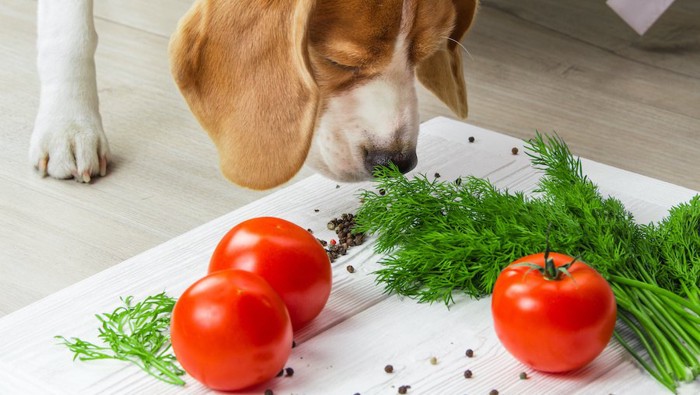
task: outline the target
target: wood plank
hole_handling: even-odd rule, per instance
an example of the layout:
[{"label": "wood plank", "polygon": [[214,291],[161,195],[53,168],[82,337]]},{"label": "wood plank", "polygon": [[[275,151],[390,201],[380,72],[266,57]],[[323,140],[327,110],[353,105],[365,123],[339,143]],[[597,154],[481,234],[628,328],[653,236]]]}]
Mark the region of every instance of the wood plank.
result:
[{"label": "wood plank", "polygon": [[192,0],[154,0],[145,2],[137,0],[100,0],[94,2],[94,13],[97,18],[117,23],[126,26],[165,37],[169,37],[175,29],[178,21],[185,13],[189,8],[193,2]]},{"label": "wood plank", "polygon": [[563,35],[573,42],[580,42],[613,54],[625,59],[696,78],[700,78],[700,3],[694,0],[675,0],[671,6],[643,36],[639,36],[612,10],[607,6],[605,1],[547,0],[481,0],[482,9],[498,10],[522,21],[538,25],[554,34]]},{"label": "wood plank", "polygon": [[[0,248],[0,316],[5,314],[256,199],[267,194],[238,189],[220,177],[214,147],[195,122],[172,83],[167,67],[167,38],[181,14],[189,5],[189,0],[145,2],[108,0],[95,2],[99,40],[97,64],[103,118],[115,158],[108,177],[95,180],[91,186],[37,178],[27,161],[28,143],[38,102],[38,89],[35,61],[36,1],[10,0],[0,3],[0,50],[4,60],[0,73],[0,111],[2,148],[0,155],[0,223],[3,227]],[[627,29],[622,22],[594,17],[599,2],[540,2],[532,5],[531,14],[553,12],[548,7],[556,7],[550,23],[573,24],[582,31],[566,33],[513,11],[503,10],[485,0],[474,29],[465,42],[471,54],[465,61],[471,111],[470,122],[520,138],[531,137],[535,129],[560,132],[576,154],[695,189],[700,189],[700,137],[697,107],[698,82],[692,75],[699,66],[692,49],[666,52],[634,47],[641,53],[650,52],[656,60],[675,65],[672,73],[664,63],[651,63],[589,43],[609,35],[624,39],[616,29]],[[422,89],[419,94],[421,119],[425,121],[437,115],[450,115],[446,108]],[[682,29],[667,39],[670,44],[688,39],[688,31]],[[690,16],[697,15],[692,2],[678,0]],[[576,36],[580,34],[596,34],[587,41]],[[585,18],[570,17],[583,8]],[[297,180],[312,173],[304,169]]]},{"label": "wood plank", "polygon": [[[0,93],[0,111],[3,120],[2,141],[7,144],[0,152],[0,159],[4,165],[0,171],[0,198],[2,233],[0,244],[0,316],[27,304],[186,231],[202,223],[271,192],[255,192],[236,187],[223,179],[219,172],[215,148],[190,113],[172,82],[165,53],[167,38],[102,20],[96,22],[100,43],[96,58],[101,106],[104,124],[114,157],[107,177],[86,185],[37,177],[27,160],[28,143],[38,102],[38,85],[35,64],[35,2],[12,1],[0,3],[0,52],[6,54],[4,66],[0,71],[0,81],[5,88]],[[302,171],[299,179],[311,173]]]},{"label": "wood plank", "polygon": [[[661,387],[637,368],[632,359],[614,342],[594,364],[569,375],[547,375],[529,371],[530,380],[520,381],[517,374],[524,369],[505,352],[496,339],[491,324],[488,299],[470,301],[462,298],[449,310],[441,305],[417,304],[413,301],[385,295],[373,280],[379,257],[372,253],[371,240],[333,263],[334,287],[327,308],[311,325],[296,335],[298,343],[289,362],[296,372],[294,377],[275,379],[247,393],[259,393],[270,387],[277,393],[342,394],[358,392],[365,394],[393,393],[399,385],[411,385],[413,394],[484,392],[494,388],[506,393],[605,393],[632,394],[661,392]],[[50,337],[59,334],[95,340],[95,313],[113,310],[119,296],[132,295],[138,298],[165,290],[175,297],[205,273],[209,255],[221,236],[230,226],[247,218],[263,215],[278,215],[309,227],[322,238],[329,238],[331,232],[324,228],[329,216],[357,208],[357,189],[372,187],[369,183],[338,187],[334,182],[315,175],[218,218],[33,304],[0,319],[0,362],[0,392],[26,392],[33,388],[38,394],[50,387],[50,393],[208,393],[206,389],[187,376],[189,384],[184,388],[166,385],[147,376],[136,367],[113,361],[99,361],[92,363],[71,362],[69,352],[54,343]],[[416,172],[431,174],[438,169],[445,178],[468,173],[496,178],[505,186],[527,180],[531,185],[537,179],[523,174],[524,155],[514,156],[501,148],[521,144],[518,140],[442,118],[423,125],[419,155],[427,158]],[[688,199],[695,192],[587,161],[593,171],[588,175],[593,179],[627,178],[631,189],[656,190],[655,202],[647,203],[642,196],[625,196],[654,211],[665,211],[669,205]],[[394,365],[396,373],[388,376],[382,369],[387,362]],[[473,370],[474,378],[466,381],[461,374],[467,368]],[[474,359],[464,358],[465,348],[476,350]],[[464,136],[474,135],[478,143],[463,143]],[[351,262],[357,269],[352,275],[344,269]],[[438,365],[428,363],[431,356],[438,357]],[[436,152],[445,152],[448,161],[436,156]],[[5,375],[24,379],[5,379]]]}]

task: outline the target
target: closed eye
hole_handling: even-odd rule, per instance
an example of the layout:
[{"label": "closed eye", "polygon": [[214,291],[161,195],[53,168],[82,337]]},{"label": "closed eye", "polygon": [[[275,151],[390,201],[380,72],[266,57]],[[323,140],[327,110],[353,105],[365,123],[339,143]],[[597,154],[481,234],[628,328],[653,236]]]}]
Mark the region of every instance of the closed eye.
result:
[{"label": "closed eye", "polygon": [[345,71],[349,71],[355,73],[360,71],[362,67],[356,66],[352,66],[340,63],[330,58],[325,58],[326,61],[332,66]]}]

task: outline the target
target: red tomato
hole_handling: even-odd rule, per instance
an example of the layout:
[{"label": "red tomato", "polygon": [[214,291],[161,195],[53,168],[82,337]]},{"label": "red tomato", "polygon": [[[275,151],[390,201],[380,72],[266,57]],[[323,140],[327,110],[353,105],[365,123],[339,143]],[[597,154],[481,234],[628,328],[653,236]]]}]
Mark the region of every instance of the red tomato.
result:
[{"label": "red tomato", "polygon": [[[495,331],[502,344],[519,361],[537,370],[548,372],[564,372],[583,367],[597,357],[607,345],[612,335],[616,319],[616,302],[610,286],[600,274],[583,262],[577,261],[568,268],[569,276],[559,270],[556,279],[549,279],[541,272],[520,264],[527,262],[545,268],[545,253],[540,253],[518,259],[502,271],[495,284],[492,299],[492,311]],[[548,257],[556,268],[574,261],[572,257],[557,253],[549,253]]]},{"label": "red tomato", "polygon": [[255,274],[238,270],[227,270],[211,274],[194,283],[182,295],[175,304],[171,319],[171,341],[173,350],[177,359],[188,374],[213,390],[234,391],[264,382],[274,377],[283,368],[291,353],[292,339],[291,323],[284,303],[267,282]]},{"label": "red tomato", "polygon": [[284,301],[289,312],[294,330],[301,328],[317,316],[326,304],[331,290],[332,280],[332,271],[328,255],[318,240],[308,231],[286,220],[272,217],[259,217],[242,222],[234,227],[221,239],[212,256],[209,268],[209,273],[232,268],[253,272],[264,278],[278,293]]}]

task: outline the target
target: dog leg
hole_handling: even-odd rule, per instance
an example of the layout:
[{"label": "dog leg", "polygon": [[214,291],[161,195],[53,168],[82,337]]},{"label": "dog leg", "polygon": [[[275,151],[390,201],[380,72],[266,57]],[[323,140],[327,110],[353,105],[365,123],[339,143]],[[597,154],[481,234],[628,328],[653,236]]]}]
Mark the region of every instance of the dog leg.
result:
[{"label": "dog leg", "polygon": [[99,108],[94,57],[97,44],[97,35],[94,28],[92,0],[38,0],[38,49],[37,65],[41,87],[39,108],[30,142],[29,159],[41,174],[63,179],[72,177],[81,182],[89,182],[92,175],[105,175],[109,153],[108,143],[104,133]]}]

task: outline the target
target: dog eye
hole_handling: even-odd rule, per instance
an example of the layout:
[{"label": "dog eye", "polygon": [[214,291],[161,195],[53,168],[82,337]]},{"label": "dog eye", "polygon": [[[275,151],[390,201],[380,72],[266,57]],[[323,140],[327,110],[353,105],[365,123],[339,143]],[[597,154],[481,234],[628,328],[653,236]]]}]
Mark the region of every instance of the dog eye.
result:
[{"label": "dog eye", "polygon": [[340,63],[330,58],[326,58],[326,61],[331,65],[337,68],[347,71],[354,72],[358,72],[361,68],[357,66],[352,66]]}]

